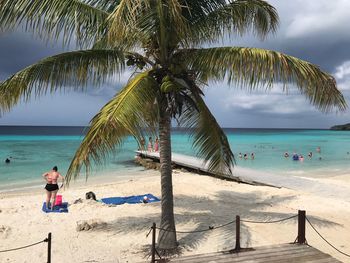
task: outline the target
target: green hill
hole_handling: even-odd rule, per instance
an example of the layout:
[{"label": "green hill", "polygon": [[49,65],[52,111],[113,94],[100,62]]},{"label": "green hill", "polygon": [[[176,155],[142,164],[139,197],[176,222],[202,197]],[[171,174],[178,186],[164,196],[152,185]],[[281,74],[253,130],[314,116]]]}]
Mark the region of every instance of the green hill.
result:
[{"label": "green hill", "polygon": [[350,123],[346,123],[348,124],[340,125],[336,125],[331,127],[330,129],[333,130],[350,130]]}]

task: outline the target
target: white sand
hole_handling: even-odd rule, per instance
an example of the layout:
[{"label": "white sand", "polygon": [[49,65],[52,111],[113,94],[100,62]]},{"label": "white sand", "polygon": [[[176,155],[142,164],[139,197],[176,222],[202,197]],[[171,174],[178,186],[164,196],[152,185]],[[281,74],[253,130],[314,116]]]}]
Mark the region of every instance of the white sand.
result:
[{"label": "white sand", "polygon": [[[150,193],[160,197],[160,176],[155,170],[132,174],[128,180],[85,186],[74,186],[67,190],[61,192],[65,201],[69,202],[69,214],[47,214],[40,211],[46,193],[40,189],[35,192],[20,194],[16,193],[0,193],[0,250],[21,246],[43,240],[49,231],[53,234],[52,259],[54,263],[87,262],[145,262],[149,260],[145,256],[151,242],[151,236],[145,237],[153,221],[159,224],[160,214],[160,203],[125,205],[110,207],[97,202],[84,200],[83,203],[73,204],[74,200],[80,198],[84,199],[86,191],[92,191],[99,197],[121,196]],[[204,229],[211,225],[217,225],[229,222],[239,215],[244,219],[263,221],[283,218],[296,214],[298,209],[305,209],[310,219],[323,235],[337,247],[350,254],[350,200],[332,196],[323,196],[311,191],[300,191],[248,185],[224,181],[210,177],[174,171],[174,187],[176,222],[177,230],[184,231]],[[242,224],[242,246],[257,246],[293,242],[297,235],[296,219],[281,223],[273,224],[256,224],[246,223]],[[179,234],[178,238],[184,255],[212,252],[233,248],[235,244],[234,224],[223,228],[204,233],[190,234]],[[26,249],[0,254],[0,262],[46,262],[47,243]],[[342,256],[322,241],[308,225],[306,237],[309,244],[327,253],[344,262],[350,262],[349,258]],[[333,185],[350,188],[350,174],[316,181],[327,184],[331,190]],[[77,222],[84,220],[95,221],[98,225],[95,229],[80,232],[76,230]]]}]

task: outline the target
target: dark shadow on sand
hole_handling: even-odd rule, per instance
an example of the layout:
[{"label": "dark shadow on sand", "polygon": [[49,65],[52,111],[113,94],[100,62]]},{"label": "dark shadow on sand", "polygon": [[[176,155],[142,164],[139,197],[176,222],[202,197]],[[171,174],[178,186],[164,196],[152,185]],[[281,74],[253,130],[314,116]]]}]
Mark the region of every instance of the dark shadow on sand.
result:
[{"label": "dark shadow on sand", "polygon": [[[221,191],[217,193],[215,201],[204,197],[197,197],[182,195],[177,195],[174,199],[174,203],[175,207],[188,210],[189,211],[181,214],[175,214],[175,219],[177,227],[177,231],[196,231],[205,229],[209,229],[209,226],[219,226],[235,220],[235,215],[240,215],[241,220],[263,221],[262,222],[278,220],[298,214],[296,210],[294,214],[285,213],[265,212],[266,208],[294,199],[294,196],[281,197],[279,196],[264,196],[263,192],[257,191],[250,193],[241,193],[226,191]],[[201,242],[209,238],[209,233],[215,232],[218,237],[218,242],[212,245],[219,250],[229,250],[234,248],[235,244],[235,223],[223,227],[205,232],[183,234],[179,233],[177,236],[180,247],[179,251],[192,250],[199,246]],[[133,232],[137,233],[144,232],[146,236],[154,221],[159,227],[160,221],[160,214],[148,214],[147,217],[130,217],[126,216],[122,218],[97,227],[92,231],[108,231],[109,234],[129,234]],[[241,222],[241,243],[242,247],[252,247],[252,234],[250,229],[251,223],[245,223]],[[308,217],[316,227],[332,227],[339,224],[322,218],[307,215]],[[277,228],[284,224],[295,224],[295,238],[297,234],[297,217],[289,220],[274,224]],[[197,226],[192,229],[184,229],[180,226],[187,223],[191,221]],[[144,246],[145,257],[150,252],[151,234],[149,237],[149,244]],[[148,204],[151,205],[160,206],[160,203]],[[285,240],[285,243],[292,242],[295,240]],[[285,235],[282,231],[281,236]]]}]

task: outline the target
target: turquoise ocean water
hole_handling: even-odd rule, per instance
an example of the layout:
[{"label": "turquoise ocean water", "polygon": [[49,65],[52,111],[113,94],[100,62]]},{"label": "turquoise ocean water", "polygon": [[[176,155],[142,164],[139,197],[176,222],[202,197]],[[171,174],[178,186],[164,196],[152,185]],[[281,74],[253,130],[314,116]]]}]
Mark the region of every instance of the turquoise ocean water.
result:
[{"label": "turquoise ocean water", "polygon": [[[318,130],[257,129],[225,129],[232,149],[235,154],[237,165],[243,167],[266,172],[272,172],[284,176],[295,175],[300,176],[325,177],[342,174],[350,173],[350,132],[342,131]],[[38,127],[0,126],[0,191],[34,185],[42,184],[41,174],[57,165],[62,174],[65,174],[71,160],[83,137],[83,127]],[[122,148],[107,161],[106,165],[97,169],[101,174],[112,173],[116,176],[122,176],[131,171],[135,171],[143,169],[133,163],[134,154],[137,145],[133,138],[127,138]],[[190,155],[195,155],[195,151],[191,147],[191,140],[186,132],[179,130],[174,130],[172,134],[172,148],[173,152]],[[287,151],[291,154],[295,152],[304,156],[304,162],[292,161],[291,157],[287,159],[282,156]],[[255,153],[255,160],[238,159],[239,152],[248,154]],[[307,155],[309,151],[313,152],[313,158],[309,159]],[[4,163],[7,157],[12,161],[8,164]],[[317,147],[321,147],[321,153],[316,152]],[[97,172],[91,176],[98,176]]]}]

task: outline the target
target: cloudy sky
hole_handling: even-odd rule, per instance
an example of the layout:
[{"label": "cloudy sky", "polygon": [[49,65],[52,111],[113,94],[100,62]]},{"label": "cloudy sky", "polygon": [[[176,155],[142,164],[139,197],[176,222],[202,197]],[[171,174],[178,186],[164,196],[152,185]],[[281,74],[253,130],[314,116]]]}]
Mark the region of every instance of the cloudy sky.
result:
[{"label": "cloudy sky", "polygon": [[[348,28],[350,21],[350,0],[296,0],[292,1],[278,0],[268,1],[276,7],[280,16],[280,26],[276,35],[272,35],[263,42],[247,34],[244,38],[227,41],[223,45],[256,47],[276,50],[312,62],[336,77],[339,87],[350,105],[350,34]],[[229,87],[224,83],[211,83],[205,91],[207,103],[219,122],[223,127],[302,128],[327,128],[333,125],[350,122],[350,110],[344,113],[334,113],[323,114],[319,112],[303,97],[296,92],[291,91],[288,95],[283,93],[277,84],[270,93],[260,92],[248,93],[234,87]],[[92,88],[86,93],[67,93],[49,95],[17,106],[10,112],[0,117],[0,125],[87,125],[89,121],[94,115],[128,79],[128,75],[124,74],[118,82],[108,85],[98,90]],[[45,57],[59,53],[63,51],[59,43],[53,46],[34,39],[28,33],[18,32],[0,35],[0,81],[4,80],[19,70]]]}]

